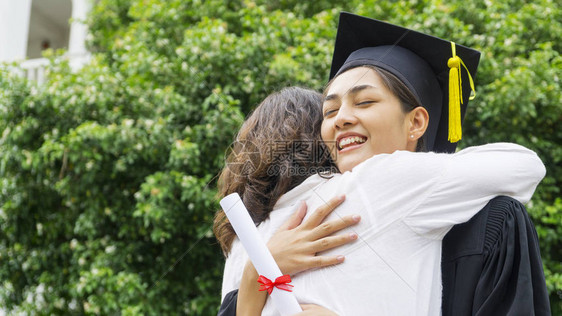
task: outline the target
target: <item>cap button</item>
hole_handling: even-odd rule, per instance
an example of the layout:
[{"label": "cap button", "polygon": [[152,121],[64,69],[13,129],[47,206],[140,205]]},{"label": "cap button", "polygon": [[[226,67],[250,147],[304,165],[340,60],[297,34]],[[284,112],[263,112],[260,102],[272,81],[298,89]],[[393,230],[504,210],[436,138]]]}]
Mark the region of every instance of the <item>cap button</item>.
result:
[{"label": "cap button", "polygon": [[448,67],[451,68],[460,68],[460,63],[461,61],[459,57],[458,56],[454,56],[454,57],[449,58],[448,63]]}]

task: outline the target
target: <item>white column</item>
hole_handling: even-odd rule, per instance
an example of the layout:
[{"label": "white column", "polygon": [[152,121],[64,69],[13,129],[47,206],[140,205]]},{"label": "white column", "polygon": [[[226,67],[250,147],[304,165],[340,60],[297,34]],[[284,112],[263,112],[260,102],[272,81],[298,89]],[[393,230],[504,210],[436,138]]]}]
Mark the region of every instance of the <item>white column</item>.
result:
[{"label": "white column", "polygon": [[85,45],[87,33],[88,31],[85,22],[87,15],[91,8],[90,1],[88,0],[72,0],[72,20],[70,30],[68,54],[70,58],[70,64],[73,69],[79,68],[88,60],[88,53]]},{"label": "white column", "polygon": [[29,23],[31,11],[31,0],[0,0],[0,62],[8,62],[25,59],[27,46],[29,27]]}]

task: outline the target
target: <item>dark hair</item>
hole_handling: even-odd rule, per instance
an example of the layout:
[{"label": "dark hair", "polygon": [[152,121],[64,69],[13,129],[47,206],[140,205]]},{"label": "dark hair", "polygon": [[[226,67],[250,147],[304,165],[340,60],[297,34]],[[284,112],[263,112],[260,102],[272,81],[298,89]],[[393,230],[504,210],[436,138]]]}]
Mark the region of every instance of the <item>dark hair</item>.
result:
[{"label": "dark hair", "polygon": [[[254,222],[258,224],[267,219],[275,204],[281,196],[301,183],[311,175],[332,169],[333,165],[327,148],[319,137],[322,120],[322,95],[312,90],[296,87],[289,87],[267,96],[243,124],[232,147],[218,181],[218,194],[219,199],[235,192],[240,195]],[[213,230],[226,257],[229,253],[235,233],[223,210],[219,210],[215,216]]]},{"label": "dark hair", "polygon": [[[361,65],[345,70],[343,73],[352,69],[360,67],[365,67],[374,70],[381,78],[385,87],[389,89],[400,101],[403,111],[407,113],[422,105],[415,96],[405,84],[400,79],[390,72],[376,66],[370,65]],[[416,150],[418,152],[426,151],[423,137],[418,139]],[[324,92],[325,94],[332,83],[340,74],[331,79],[325,87]]]}]

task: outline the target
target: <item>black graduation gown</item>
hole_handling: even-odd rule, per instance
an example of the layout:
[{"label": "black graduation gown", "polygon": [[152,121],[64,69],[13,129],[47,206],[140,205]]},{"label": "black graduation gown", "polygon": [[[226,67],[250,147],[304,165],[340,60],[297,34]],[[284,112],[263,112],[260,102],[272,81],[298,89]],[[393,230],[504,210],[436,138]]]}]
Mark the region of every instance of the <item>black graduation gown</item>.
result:
[{"label": "black graduation gown", "polygon": [[217,316],[235,316],[236,314],[237,300],[238,291],[237,289],[227,293],[221,305],[218,313]]},{"label": "black graduation gown", "polygon": [[442,309],[443,315],[551,315],[550,306],[539,248],[537,233],[523,205],[512,198],[501,196],[493,199],[475,216],[468,222],[454,226],[443,240],[442,263],[442,276],[443,292]]},{"label": "black graduation gown", "polygon": [[[537,235],[533,225],[523,205],[514,199],[507,197],[495,197],[483,209],[468,222],[454,226],[443,240],[442,263],[442,277],[443,289],[442,312],[443,316],[454,315],[550,315],[550,307],[540,255]],[[218,316],[236,316],[237,289],[226,295],[220,308]]]}]

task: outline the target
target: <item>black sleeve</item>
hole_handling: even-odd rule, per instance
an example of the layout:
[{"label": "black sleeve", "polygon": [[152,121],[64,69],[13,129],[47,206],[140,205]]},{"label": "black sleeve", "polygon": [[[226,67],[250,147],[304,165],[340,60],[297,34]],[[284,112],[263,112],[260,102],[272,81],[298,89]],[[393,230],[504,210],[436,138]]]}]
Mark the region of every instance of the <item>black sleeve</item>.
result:
[{"label": "black sleeve", "polygon": [[443,241],[442,266],[443,297],[442,308],[442,315],[550,315],[550,307],[536,231],[523,205],[516,200],[506,197],[497,197],[489,202],[486,207],[468,222],[455,226],[445,237]]},{"label": "black sleeve", "polygon": [[236,312],[238,291],[237,289],[228,293],[225,297],[221,305],[218,313],[217,316],[236,316]]}]

